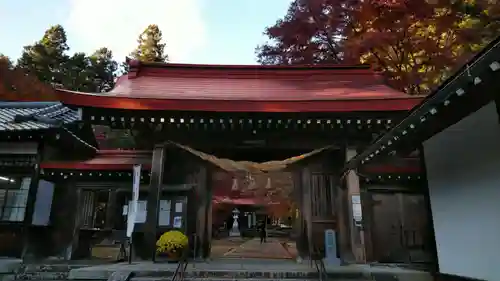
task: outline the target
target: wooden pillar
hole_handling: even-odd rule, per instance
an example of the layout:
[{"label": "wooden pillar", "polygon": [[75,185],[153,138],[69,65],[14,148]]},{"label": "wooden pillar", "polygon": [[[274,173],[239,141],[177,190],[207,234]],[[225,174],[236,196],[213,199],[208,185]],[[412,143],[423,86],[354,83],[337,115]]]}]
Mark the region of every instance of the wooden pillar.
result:
[{"label": "wooden pillar", "polygon": [[147,201],[147,210],[145,239],[148,250],[151,254],[151,259],[155,262],[156,254],[156,240],[158,220],[158,211],[161,188],[163,181],[163,177],[166,152],[166,145],[162,144],[163,145],[156,145],[153,152],[151,171],[151,176]]},{"label": "wooden pillar", "polygon": [[79,244],[80,230],[82,218],[82,214],[81,210],[82,206],[82,189],[75,186],[75,181],[66,181],[64,188],[76,190],[73,192],[70,191],[71,203],[69,202],[68,206],[74,205],[74,222],[73,226],[71,230],[71,239],[67,248],[66,253],[65,259],[69,260],[74,258],[75,253],[77,253],[78,248]]},{"label": "wooden pillar", "polygon": [[362,210],[363,218],[363,232],[364,236],[365,260],[367,262],[375,262],[374,258],[374,254],[372,232],[374,220],[373,215],[373,210],[374,204],[373,200],[372,195],[368,190],[362,190],[361,193]]},{"label": "wooden pillar", "polygon": [[337,228],[336,228],[338,240],[338,256],[342,261],[346,261],[352,258],[352,252],[350,244],[350,238],[349,225],[350,221],[348,217],[348,201],[347,190],[340,184],[338,184],[336,192],[336,222]]},{"label": "wooden pillar", "polygon": [[196,227],[197,247],[196,252],[198,257],[205,258],[208,254],[208,249],[207,244],[209,243],[208,238],[207,229],[207,213],[209,206],[208,207],[209,202],[208,193],[206,186],[207,170],[206,168],[202,166],[196,175],[197,179],[196,180],[197,184],[196,188],[198,201],[196,207],[197,205],[196,218],[197,216]]},{"label": "wooden pillar", "polygon": [[211,175],[210,171],[206,168],[204,168],[205,172],[204,173],[205,175],[203,179],[204,180],[204,184],[206,191],[206,199],[207,201],[205,214],[206,222],[206,239],[204,251],[204,258],[208,258],[209,257],[211,252],[212,232],[212,196]]},{"label": "wooden pillar", "polygon": [[[23,225],[23,248],[21,258],[23,258],[33,250],[32,243],[36,243],[40,240],[36,239],[31,239],[37,235],[32,236],[32,223],[35,204],[37,194],[38,186],[40,175],[40,164],[43,158],[43,143],[39,143],[37,150],[37,154],[29,188],[27,200],[26,204],[25,215]],[[38,248],[35,245],[34,248]]]},{"label": "wooden pillar", "polygon": [[432,255],[433,260],[434,260],[433,264],[434,268],[431,269],[435,272],[440,272],[439,266],[439,262],[435,234],[434,222],[432,212],[432,207],[430,197],[430,192],[427,177],[426,163],[425,159],[424,148],[421,144],[418,149],[419,154],[420,166],[421,172],[422,184],[424,188],[424,199],[426,203],[428,225],[426,238],[430,240],[429,244],[431,248],[430,251]]},{"label": "wooden pillar", "polygon": [[108,200],[106,206],[105,227],[107,229],[113,229],[115,218],[117,203],[117,193],[116,189],[110,189],[108,195]]},{"label": "wooden pillar", "polygon": [[306,258],[308,254],[306,249],[307,239],[305,222],[304,209],[303,187],[301,169],[297,169],[293,171],[293,191],[296,205],[299,210],[298,216],[295,221],[294,230],[296,233],[296,247],[298,251],[300,258]]},{"label": "wooden pillar", "polygon": [[313,245],[312,238],[313,240],[312,208],[311,203],[312,205],[311,194],[311,173],[309,168],[303,168],[302,173],[301,181],[302,185],[303,199],[303,210],[304,214],[305,224],[307,239],[307,248],[310,259],[311,257],[310,255],[313,251]]},{"label": "wooden pillar", "polygon": [[[358,263],[365,263],[364,235],[362,227],[356,226],[353,214],[353,209],[352,198],[354,197],[361,196],[360,187],[359,177],[355,171],[350,170],[346,177],[346,187],[347,191],[349,215],[348,218],[349,218],[350,236],[354,261]],[[346,161],[348,161],[354,157],[355,157],[357,153],[355,148],[351,148],[347,147],[346,150]]]}]

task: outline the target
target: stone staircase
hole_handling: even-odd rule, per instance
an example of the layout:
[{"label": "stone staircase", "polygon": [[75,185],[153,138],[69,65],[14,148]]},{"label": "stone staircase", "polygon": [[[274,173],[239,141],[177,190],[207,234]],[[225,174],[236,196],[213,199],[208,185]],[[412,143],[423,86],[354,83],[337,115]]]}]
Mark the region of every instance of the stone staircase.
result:
[{"label": "stone staircase", "polygon": [[[0,273],[0,281],[15,281],[19,280],[30,281],[156,281],[171,281],[177,267],[176,264],[155,263],[147,262],[135,262],[130,265],[126,263],[114,264],[94,264],[73,262],[69,263],[60,263],[28,264],[20,264],[9,273]],[[241,280],[256,281],[308,281],[319,280],[319,273],[308,264],[300,264],[271,261],[253,260],[255,261],[225,260],[226,261],[190,263],[187,267],[183,281],[237,281]],[[328,281],[432,281],[430,275],[422,272],[414,271],[409,271],[405,269],[375,268],[368,265],[361,266],[342,266],[328,270]]]},{"label": "stone staircase", "polygon": [[[252,281],[308,281],[319,280],[319,275],[315,272],[289,272],[267,271],[239,271],[235,270],[227,271],[208,270],[194,271],[189,270],[184,275],[184,281],[241,281],[245,280]],[[122,274],[113,274],[106,281],[171,281],[174,274],[172,271],[167,272],[163,271],[157,272],[134,272],[129,275],[121,273]],[[373,279],[368,279],[359,273],[345,273],[341,274],[330,274],[328,280],[349,281],[367,281]]]}]

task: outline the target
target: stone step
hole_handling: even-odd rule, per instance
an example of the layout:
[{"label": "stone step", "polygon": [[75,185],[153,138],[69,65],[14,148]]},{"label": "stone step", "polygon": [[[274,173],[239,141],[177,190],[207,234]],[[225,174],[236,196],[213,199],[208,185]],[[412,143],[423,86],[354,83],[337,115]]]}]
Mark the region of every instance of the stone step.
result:
[{"label": "stone step", "polygon": [[57,272],[53,271],[51,272],[32,272],[18,273],[15,275],[15,279],[18,280],[64,280],[68,278],[69,272],[70,271]]},{"label": "stone step", "polygon": [[[266,278],[246,278],[241,278],[184,278],[183,281],[318,281],[318,278],[308,279],[298,279]],[[131,280],[144,281],[171,281],[171,278],[134,278]],[[335,281],[371,281],[368,279],[340,279],[337,278],[328,280]]]},{"label": "stone step", "polygon": [[[186,274],[184,280],[187,281],[217,281],[222,280],[227,281],[232,280],[237,281],[241,280],[254,281],[300,281],[298,280],[307,281],[312,280],[316,281],[320,280],[318,276],[306,278],[296,278],[284,276],[265,276],[249,278],[245,276],[209,276],[203,277]],[[345,281],[366,281],[371,280],[358,275],[356,276],[334,276],[329,273],[328,280]],[[165,276],[163,277],[135,277],[129,280],[131,281],[171,281],[173,276]]]},{"label": "stone step", "polygon": [[48,264],[42,263],[37,263],[35,264],[23,264],[18,270],[18,272],[30,273],[47,272],[69,272],[70,270],[85,267],[92,266],[92,264],[74,264],[52,263]]},{"label": "stone step", "polygon": [[[198,271],[193,271],[191,270],[186,272],[184,276],[187,278],[196,278],[200,279],[209,278],[207,279],[242,280],[264,279],[267,280],[306,280],[310,279],[317,280],[319,279],[319,272],[288,272],[284,271],[280,272],[266,271],[219,271],[202,270]],[[159,272],[137,272],[134,278],[130,279],[133,281],[153,281],[165,278],[170,278],[174,275],[174,271],[163,271]],[[342,279],[356,280],[357,279],[363,279],[364,277],[363,273],[357,272],[343,271],[345,272],[330,272],[327,274],[329,279],[333,280]]]}]

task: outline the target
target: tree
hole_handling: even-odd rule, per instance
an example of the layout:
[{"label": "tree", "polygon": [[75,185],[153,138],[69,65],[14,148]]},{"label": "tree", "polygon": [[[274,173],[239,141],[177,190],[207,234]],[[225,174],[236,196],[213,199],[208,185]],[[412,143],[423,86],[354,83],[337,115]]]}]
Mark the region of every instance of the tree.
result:
[{"label": "tree", "polygon": [[[263,64],[305,64],[338,63],[343,59],[341,44],[342,44],[342,20],[339,19],[345,14],[344,9],[336,9],[334,3],[337,1],[327,0],[312,1],[296,0],[291,3],[286,15],[283,19],[279,19],[273,26],[266,28],[264,33],[272,42],[257,47],[256,51],[258,57],[258,61]],[[340,7],[343,5],[336,5]]]},{"label": "tree", "polygon": [[11,69],[13,68],[13,64],[9,57],[6,56],[0,53],[0,65],[5,68],[7,69]]},{"label": "tree", "polygon": [[110,90],[114,87],[114,80],[118,66],[117,62],[113,60],[112,52],[106,48],[100,48],[88,57],[85,53],[78,52],[70,56],[66,53],[69,49],[66,38],[66,34],[62,25],[57,25],[49,28],[45,33],[41,40],[36,42],[32,45],[26,46],[18,62],[16,67],[31,75],[37,76],[41,82],[55,86],[71,90],[89,92],[106,92]]},{"label": "tree", "polygon": [[68,49],[66,33],[64,29],[61,25],[55,25],[46,30],[44,35],[41,40],[32,45],[25,46],[20,58],[17,63],[17,67],[32,75],[35,75],[42,82],[53,85],[63,85],[65,72],[63,68],[66,64],[68,57],[65,53]]},{"label": "tree", "polygon": [[0,100],[5,101],[56,101],[57,97],[52,87],[41,82],[35,76],[27,75],[21,70],[13,68],[12,64],[8,58],[4,56],[0,56]]},{"label": "tree", "polygon": [[89,58],[92,71],[93,75],[94,92],[107,92],[114,88],[115,83],[116,73],[118,69],[118,64],[113,58],[112,51],[106,48],[100,48],[93,53]]},{"label": "tree", "polygon": [[76,91],[89,92],[94,92],[93,69],[89,57],[84,53],[75,53],[73,56],[69,57],[62,67],[64,74],[64,79],[62,84],[64,88]]},{"label": "tree", "polygon": [[375,69],[384,73],[391,85],[410,94],[424,94],[448,77],[455,67],[462,64],[498,33],[498,17],[494,20],[497,7],[487,0],[479,0],[472,3],[466,0],[458,1],[432,0],[423,1],[387,0],[362,1],[358,0],[295,0],[291,5],[285,17],[272,26],[266,29],[265,33],[272,41],[257,48],[258,61],[264,64],[280,64],[363,63],[371,64]]},{"label": "tree", "polygon": [[142,61],[149,62],[164,62],[168,61],[168,57],[165,53],[165,43],[162,43],[162,32],[157,25],[152,24],[147,27],[140,35],[137,41],[139,46],[131,53],[132,58]]}]

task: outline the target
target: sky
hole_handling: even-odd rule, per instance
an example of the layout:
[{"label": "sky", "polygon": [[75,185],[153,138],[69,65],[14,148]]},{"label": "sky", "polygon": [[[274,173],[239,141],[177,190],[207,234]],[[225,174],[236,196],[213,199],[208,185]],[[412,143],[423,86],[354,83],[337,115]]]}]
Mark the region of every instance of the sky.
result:
[{"label": "sky", "polygon": [[14,59],[19,57],[23,46],[31,44],[40,39],[46,29],[52,25],[62,24],[67,33],[70,52],[83,52],[90,53],[100,47],[109,47],[113,52],[116,60],[121,61],[134,49],[138,36],[148,24],[158,24],[163,33],[170,61],[179,63],[214,64],[256,64],[256,57],[254,51],[256,46],[265,42],[267,38],[262,34],[266,26],[270,26],[278,19],[284,16],[291,0],[45,0],[0,0],[0,52]]}]

